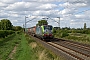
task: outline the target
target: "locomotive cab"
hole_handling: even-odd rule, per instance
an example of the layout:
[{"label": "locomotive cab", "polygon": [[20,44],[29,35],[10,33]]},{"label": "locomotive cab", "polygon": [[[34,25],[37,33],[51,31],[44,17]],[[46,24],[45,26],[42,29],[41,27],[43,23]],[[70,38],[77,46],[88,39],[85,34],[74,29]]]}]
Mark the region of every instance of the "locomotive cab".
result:
[{"label": "locomotive cab", "polygon": [[37,26],[36,29],[36,36],[42,39],[52,39],[53,37],[53,27],[50,25],[43,25],[41,26]]},{"label": "locomotive cab", "polygon": [[50,25],[44,25],[43,36],[44,39],[49,38],[53,38],[53,27]]}]

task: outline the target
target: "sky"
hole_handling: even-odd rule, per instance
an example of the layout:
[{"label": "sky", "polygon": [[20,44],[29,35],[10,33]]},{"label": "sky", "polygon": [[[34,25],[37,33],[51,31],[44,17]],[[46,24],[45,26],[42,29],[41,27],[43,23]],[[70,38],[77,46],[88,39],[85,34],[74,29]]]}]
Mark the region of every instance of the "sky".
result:
[{"label": "sky", "polygon": [[61,29],[63,27],[78,28],[83,28],[85,22],[88,29],[89,27],[90,29],[90,14],[89,16],[90,12],[90,0],[0,0],[0,20],[5,19],[9,19],[14,26],[22,26],[22,28],[24,24],[25,26],[25,16],[29,18],[26,18],[26,22],[27,20],[26,26],[27,28],[35,26],[38,22],[38,21],[44,19],[42,18],[46,18],[47,21],[49,25],[51,25],[55,27],[58,27],[59,18],[56,17],[60,17],[60,25]]}]

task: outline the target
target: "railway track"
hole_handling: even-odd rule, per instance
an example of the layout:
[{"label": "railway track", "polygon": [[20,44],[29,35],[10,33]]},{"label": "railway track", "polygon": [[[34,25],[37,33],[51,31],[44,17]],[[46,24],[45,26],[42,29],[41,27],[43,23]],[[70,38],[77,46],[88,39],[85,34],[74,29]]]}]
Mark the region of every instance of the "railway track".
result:
[{"label": "railway track", "polygon": [[70,48],[67,47],[62,45],[63,44],[51,43],[53,42],[49,42],[47,43],[55,47],[56,49],[61,50],[66,53],[66,54],[70,56],[74,59],[79,60],[90,60],[90,56],[87,54],[85,54],[74,49]]},{"label": "railway track", "polygon": [[55,41],[55,40],[50,42],[46,42],[39,39],[35,38],[35,40],[43,45],[47,48],[56,53],[56,54],[61,56],[61,55],[67,59],[65,60],[90,60],[90,47],[85,45],[85,46],[81,44],[74,42],[76,43],[69,41],[57,39],[59,40]]}]

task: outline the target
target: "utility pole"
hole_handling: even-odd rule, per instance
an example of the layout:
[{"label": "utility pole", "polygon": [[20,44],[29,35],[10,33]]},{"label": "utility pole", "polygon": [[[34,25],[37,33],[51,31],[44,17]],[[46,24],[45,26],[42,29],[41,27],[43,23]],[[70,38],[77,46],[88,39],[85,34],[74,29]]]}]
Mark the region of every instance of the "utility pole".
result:
[{"label": "utility pole", "polygon": [[34,18],[28,21],[26,21],[26,18],[29,18],[25,16],[25,33],[26,31],[26,23],[27,23],[37,18],[37,17]]},{"label": "utility pole", "polygon": [[26,18],[29,18],[25,16],[25,33],[26,31]]},{"label": "utility pole", "polygon": [[23,26],[23,32],[25,32],[24,29],[24,23]]},{"label": "utility pole", "polygon": [[60,28],[60,17],[56,17],[59,18],[58,24],[59,26],[59,30]]}]

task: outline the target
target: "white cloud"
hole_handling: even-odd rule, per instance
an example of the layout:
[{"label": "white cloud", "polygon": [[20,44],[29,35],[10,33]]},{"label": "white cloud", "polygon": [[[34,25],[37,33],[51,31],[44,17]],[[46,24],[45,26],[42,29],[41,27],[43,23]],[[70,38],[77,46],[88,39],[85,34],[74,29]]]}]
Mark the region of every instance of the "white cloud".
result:
[{"label": "white cloud", "polygon": [[8,18],[9,16],[9,14],[4,12],[4,11],[1,10],[0,13],[0,18]]},{"label": "white cloud", "polygon": [[[25,16],[27,16],[30,18],[27,18],[27,21],[36,17],[36,19],[35,19],[29,23],[26,25],[29,27],[30,25],[33,26],[37,23],[37,21],[43,18],[44,17],[49,17],[57,21],[59,20],[55,17],[60,17],[60,24],[61,22],[60,26],[63,27],[67,26],[76,27],[82,27],[83,25],[82,23],[86,22],[89,28],[90,24],[89,23],[90,19],[89,21],[90,18],[89,13],[90,15],[90,10],[87,11],[82,13],[78,13],[78,12],[83,11],[89,9],[90,9],[89,4],[90,6],[90,1],[88,0],[37,0],[39,1],[35,0],[21,0],[23,1],[19,0],[1,0],[0,3],[0,19],[6,18],[11,20],[12,21],[14,25],[18,25],[22,26],[23,23],[24,25]],[[52,24],[54,26],[58,26],[58,24],[50,19],[48,19],[48,23]],[[30,24],[32,22],[34,23]],[[77,25],[81,24],[80,25],[80,26]]]},{"label": "white cloud", "polygon": [[0,2],[8,4],[14,3],[19,1],[17,0],[0,0]]},{"label": "white cloud", "polygon": [[77,19],[78,18],[85,18],[85,15],[75,15]]},{"label": "white cloud", "polygon": [[69,2],[74,4],[75,3],[86,3],[88,1],[86,0],[68,0]]},{"label": "white cloud", "polygon": [[55,2],[59,2],[63,0],[23,0],[21,1],[32,2],[37,2],[46,3]]},{"label": "white cloud", "polygon": [[38,7],[38,9],[40,9],[41,11],[41,9],[45,10],[49,10],[57,7],[57,5],[55,4],[45,4]]},{"label": "white cloud", "polygon": [[17,2],[13,4],[10,4],[7,8],[6,6],[5,10],[9,10],[20,11],[31,11],[44,10],[48,10],[56,8],[58,6],[55,4],[45,4],[33,2],[34,3],[28,2]]},{"label": "white cloud", "polygon": [[86,7],[88,5],[84,3],[76,3],[74,4],[69,2],[65,2],[67,3],[59,4],[60,7],[62,7],[70,9],[76,9],[82,7]]},{"label": "white cloud", "polygon": [[13,4],[10,4],[7,8],[6,6],[5,10],[9,10],[20,11],[24,11],[30,8],[29,6],[32,5],[28,2],[17,2]]},{"label": "white cloud", "polygon": [[7,4],[0,2],[0,7],[3,7],[7,5]]}]

